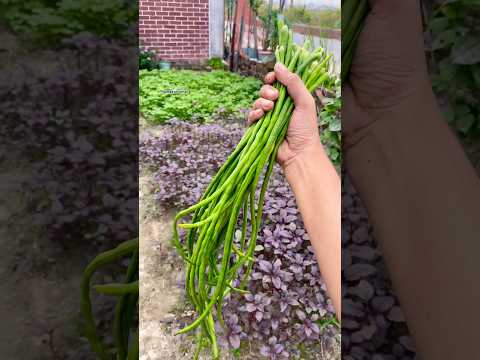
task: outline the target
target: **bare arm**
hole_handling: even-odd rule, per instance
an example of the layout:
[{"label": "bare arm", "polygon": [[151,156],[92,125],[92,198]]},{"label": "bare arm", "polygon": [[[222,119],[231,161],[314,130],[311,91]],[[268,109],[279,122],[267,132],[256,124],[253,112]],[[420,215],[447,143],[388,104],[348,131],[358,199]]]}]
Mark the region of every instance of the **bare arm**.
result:
[{"label": "bare arm", "polygon": [[285,176],[293,191],[320,268],[329,295],[332,301],[337,314],[337,318],[341,319],[341,201],[341,184],[340,179],[336,171],[319,142],[317,146],[312,146],[312,148],[299,155],[284,168]]},{"label": "bare arm", "polygon": [[344,87],[342,112],[344,149],[344,162],[351,179],[368,211],[375,237],[384,255],[393,286],[404,312],[419,355],[425,360],[470,359],[478,357],[480,288],[478,284],[480,244],[480,182],[457,140],[442,117],[432,91],[425,62],[419,0],[378,0],[371,1],[372,9],[361,35],[350,73],[350,83]]},{"label": "bare arm", "polygon": [[[326,284],[328,293],[334,306],[338,320],[341,315],[341,185],[340,178],[325,152],[321,144],[318,130],[316,108],[313,98],[299,78],[287,70],[284,66],[277,64],[274,72],[267,74],[265,82],[271,84],[277,79],[287,87],[289,95],[294,99],[295,108],[289,126],[286,138],[279,149],[277,158],[295,195],[300,212],[318,261],[319,267]],[[249,122],[257,121],[267,111],[271,109],[278,95],[277,91],[270,85],[264,85],[260,92],[261,98],[257,100],[249,116]]]}]

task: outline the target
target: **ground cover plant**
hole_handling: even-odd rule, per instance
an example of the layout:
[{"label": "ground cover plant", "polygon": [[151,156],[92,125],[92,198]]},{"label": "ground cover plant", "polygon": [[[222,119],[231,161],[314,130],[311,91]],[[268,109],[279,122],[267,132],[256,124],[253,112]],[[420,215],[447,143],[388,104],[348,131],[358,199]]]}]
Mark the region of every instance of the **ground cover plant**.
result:
[{"label": "ground cover plant", "polygon": [[[30,221],[29,246],[22,250],[22,258],[34,253],[37,262],[44,266],[46,259],[43,249],[48,249],[48,254],[56,254],[47,261],[54,263],[62,261],[82,264],[95,253],[138,235],[138,192],[136,176],[137,172],[137,123],[130,121],[138,115],[138,101],[133,87],[126,85],[137,81],[136,51],[120,40],[110,41],[88,33],[67,37],[70,32],[55,42],[56,52],[46,49],[35,48],[33,55],[24,51],[27,47],[35,47],[43,42],[25,44],[15,37],[13,46],[5,51],[7,56],[17,56],[16,60],[2,76],[0,88],[2,120],[0,128],[7,150],[18,149],[24,166],[28,169],[29,177],[22,184],[25,190],[25,213],[20,216]],[[74,282],[78,284],[72,292],[77,301],[71,301],[65,295],[50,313],[48,321],[41,324],[41,328],[47,328],[54,312],[66,324],[77,320],[79,284],[81,272],[74,265],[63,268],[59,282]],[[67,358],[88,358],[92,356],[83,338],[83,327],[78,323],[78,332],[69,336],[68,348],[57,342],[50,357]],[[96,297],[92,302],[98,328],[103,333],[105,323],[104,318],[110,315],[111,303],[103,297]],[[60,274],[52,266],[38,278]],[[43,292],[57,292],[58,283],[53,282]],[[47,21],[52,19],[35,11],[29,8],[30,12]],[[102,276],[117,279],[108,269]],[[28,6],[34,2],[10,2],[22,6]],[[30,272],[23,271],[22,276],[31,276]],[[80,253],[77,259],[73,254]]]},{"label": "ground cover plant", "polygon": [[82,32],[88,32],[99,37],[116,38],[134,38],[131,31],[136,25],[138,13],[137,6],[133,6],[131,2],[124,0],[105,1],[95,0],[84,0],[80,1],[70,0],[51,1],[47,0],[29,0],[25,1],[5,0],[0,0],[2,11],[0,16],[9,26],[13,31],[34,41],[39,45],[59,45],[61,40]]},{"label": "ground cover plant", "polygon": [[340,169],[342,164],[341,141],[341,85],[339,80],[337,79],[334,86],[334,92],[333,97],[327,97],[319,113],[320,136],[322,144],[323,143],[328,155],[337,169]]},{"label": "ground cover plant", "polygon": [[342,177],[342,329],[342,359],[349,360],[360,359],[387,360],[402,359],[406,360],[415,358],[415,348],[397,298],[393,291],[386,266],[372,233],[372,228],[368,220],[368,214],[347,174],[343,172]]},{"label": "ground cover plant", "polygon": [[[197,329],[199,350],[207,339],[214,359],[220,357],[214,320],[218,321],[225,328],[222,305],[225,297],[232,292],[243,292],[252,270],[258,230],[261,225],[266,190],[276,159],[278,149],[285,136],[294,106],[293,101],[288,94],[285,86],[277,82],[275,86],[279,92],[279,97],[274,106],[261,120],[247,129],[235,149],[226,160],[208,186],[199,202],[180,212],[176,215],[173,226],[174,243],[179,253],[186,262],[187,270],[186,289],[190,300],[194,305],[198,318],[177,333],[184,333]],[[279,20],[279,45],[276,51],[276,61],[282,63],[299,76],[311,92],[330,80],[330,56],[320,47],[311,52],[309,41],[302,48],[293,43],[293,32]],[[272,264],[265,262],[264,271],[267,277],[279,289],[282,277],[292,279],[279,269],[281,262]],[[177,227],[188,230],[188,234],[185,242],[180,242]],[[239,244],[234,244],[234,236],[237,231],[241,232]],[[242,224],[239,229],[236,224],[241,220]],[[251,220],[248,228],[247,219]]]},{"label": "ground cover plant", "polygon": [[[299,358],[306,351],[321,351],[318,347],[331,345],[339,331],[335,320],[333,306],[327,297],[322,279],[292,193],[282,174],[279,166],[275,165],[272,171],[271,180],[265,194],[264,212],[255,250],[256,261],[252,268],[252,275],[246,286],[247,293],[232,292],[224,299],[223,310],[226,328],[215,322],[220,347],[242,354],[251,339],[259,346],[253,350],[270,359]],[[240,124],[224,123],[198,124],[173,120],[163,126],[160,135],[145,135],[140,142],[140,164],[153,169],[157,183],[156,197],[164,209],[182,208],[198,201],[217,170],[223,163],[240,139],[245,129]],[[236,231],[233,242],[239,247],[241,240],[241,232]],[[237,224],[241,227],[241,218]]]},{"label": "ground cover plant", "polygon": [[249,107],[253,101],[261,84],[259,80],[252,78],[243,78],[236,74],[226,71],[217,70],[209,72],[199,72],[188,70],[173,70],[169,71],[159,70],[141,70],[139,77],[139,91],[140,111],[147,121],[158,124],[175,117],[184,120],[190,120],[202,122],[213,120],[215,116],[221,115],[223,116],[242,117],[241,110]]},{"label": "ground cover plant", "polygon": [[447,117],[452,126],[463,136],[478,136],[480,132],[480,96],[478,92],[480,85],[480,43],[478,39],[478,32],[480,28],[480,6],[478,2],[465,0],[442,2],[425,0],[426,39],[426,46],[433,87],[444,106]]},{"label": "ground cover plant", "polygon": [[[52,242],[66,248],[78,246],[78,239],[83,239],[83,243],[102,249],[132,238],[138,230],[136,177],[137,139],[137,125],[130,121],[132,114],[136,114],[138,101],[133,87],[126,85],[135,82],[136,61],[135,50],[131,51],[120,43],[111,43],[87,34],[76,36],[65,43],[65,51],[75,60],[68,64],[56,62],[53,75],[46,77],[28,75],[24,72],[15,70],[3,76],[0,87],[0,94],[3,100],[0,106],[3,116],[0,131],[13,145],[22,149],[33,164],[32,182],[28,184],[31,189],[29,202],[35,223],[47,232]],[[130,66],[132,72],[123,71]]]}]

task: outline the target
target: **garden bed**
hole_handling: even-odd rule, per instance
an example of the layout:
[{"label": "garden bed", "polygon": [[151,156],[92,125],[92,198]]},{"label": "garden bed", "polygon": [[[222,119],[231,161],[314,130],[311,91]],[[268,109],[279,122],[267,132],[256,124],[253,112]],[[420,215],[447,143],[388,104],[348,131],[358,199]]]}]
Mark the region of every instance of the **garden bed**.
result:
[{"label": "garden bed", "polygon": [[[278,168],[276,168],[266,198],[264,222],[259,236],[253,275],[248,287],[250,295],[237,295],[227,298],[224,310],[229,328],[229,334],[220,332],[226,358],[235,354],[245,359],[268,358],[276,351],[284,352],[294,358],[315,358],[315,354],[326,354],[321,359],[339,358],[339,329],[335,325],[333,308],[325,293],[325,288],[292,194]],[[171,334],[193,320],[194,315],[185,301],[183,287],[184,280],[176,275],[174,281],[168,280],[174,274],[181,276],[183,264],[168,241],[164,231],[157,234],[154,245],[142,229],[152,228],[149,220],[164,230],[163,224],[171,222],[172,210],[194,203],[198,198],[214,173],[240,138],[243,128],[237,124],[195,124],[178,121],[173,121],[142,131],[140,147],[141,167],[141,179],[148,176],[150,187],[150,201],[143,198],[144,190],[141,190],[141,208],[146,209],[154,196],[160,218],[146,214],[147,223],[141,225],[142,261],[145,265],[141,267],[142,288],[157,288],[143,295],[141,317],[146,317],[149,324],[154,317],[163,324],[156,335],[148,334],[140,341],[148,346],[142,359],[154,359],[155,348],[159,351],[166,342],[183,354],[192,342],[192,335],[187,335],[174,339]],[[171,308],[164,311],[151,311],[158,308],[158,301],[166,303],[157,296],[170,298],[169,294],[175,294],[177,304],[171,303]],[[164,227],[170,235],[170,228]],[[145,246],[153,246],[149,251]]]}]

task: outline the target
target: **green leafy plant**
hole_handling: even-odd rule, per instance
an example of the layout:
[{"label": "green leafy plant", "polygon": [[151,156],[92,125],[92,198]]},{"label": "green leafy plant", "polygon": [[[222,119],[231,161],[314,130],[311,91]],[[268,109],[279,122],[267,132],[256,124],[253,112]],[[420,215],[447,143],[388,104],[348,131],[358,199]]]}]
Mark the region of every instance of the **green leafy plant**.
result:
[{"label": "green leafy plant", "polygon": [[327,98],[327,102],[323,107],[319,115],[320,133],[321,140],[331,160],[337,168],[340,168],[342,163],[341,142],[341,86],[338,78],[334,98]]},{"label": "green leafy plant", "polygon": [[208,60],[208,66],[215,70],[224,70],[226,69],[226,65],[224,64],[222,59],[217,57],[215,57]]},{"label": "green leafy plant", "polygon": [[90,295],[90,285],[91,279],[97,270],[106,265],[119,260],[126,256],[131,256],[124,282],[125,283],[118,283],[94,286],[95,290],[101,294],[118,297],[118,299],[115,309],[115,316],[113,324],[113,335],[116,355],[116,359],[121,360],[134,360],[138,359],[139,353],[139,339],[138,326],[135,330],[134,323],[134,318],[138,314],[139,278],[139,241],[136,239],[122,243],[112,250],[107,251],[96,256],[89,265],[85,269],[81,285],[81,306],[85,321],[85,334],[93,350],[101,360],[111,360],[110,351],[103,342],[98,333],[93,315],[92,306]]},{"label": "green leafy plant", "polygon": [[435,91],[447,104],[447,117],[451,124],[464,136],[478,135],[480,131],[480,94],[478,90],[480,86],[480,39],[478,35],[480,27],[480,2],[471,0],[444,1],[440,4],[424,1],[428,10],[427,29],[431,38],[427,49],[430,54],[429,60],[432,77],[432,84]]},{"label": "green leafy plant", "polygon": [[172,118],[176,118],[184,120],[193,120],[201,122],[211,121],[217,115],[236,117],[241,117],[240,110],[249,108],[254,100],[261,85],[259,80],[249,77],[242,77],[236,74],[225,71],[199,72],[188,70],[177,70],[165,71],[155,70],[151,71],[141,70],[139,77],[139,91],[140,111],[147,120],[154,123],[162,123]]},{"label": "green leafy plant", "polygon": [[151,51],[147,50],[140,49],[139,52],[139,69],[142,70],[152,70],[158,68],[158,62],[155,57],[155,53]]},{"label": "green leafy plant", "polygon": [[57,1],[43,0],[28,0],[24,1],[8,0],[0,0],[1,7],[0,18],[4,20],[14,32],[21,34],[42,45],[57,45],[61,39],[70,37],[81,32],[89,32],[101,37],[122,38],[127,34],[130,26],[136,24],[138,13],[136,4],[125,0],[102,1],[98,0],[61,0]]}]

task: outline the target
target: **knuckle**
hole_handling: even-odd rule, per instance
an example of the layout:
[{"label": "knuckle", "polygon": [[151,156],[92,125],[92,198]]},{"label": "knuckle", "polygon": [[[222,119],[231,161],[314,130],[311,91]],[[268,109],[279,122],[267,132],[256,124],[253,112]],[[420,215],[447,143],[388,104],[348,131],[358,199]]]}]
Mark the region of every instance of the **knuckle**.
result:
[{"label": "knuckle", "polygon": [[299,81],[300,79],[300,77],[295,73],[289,73],[286,80],[287,85],[295,83]]}]

